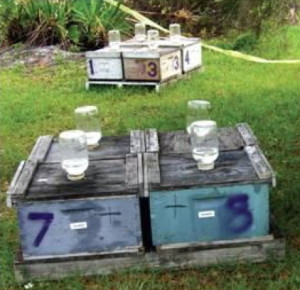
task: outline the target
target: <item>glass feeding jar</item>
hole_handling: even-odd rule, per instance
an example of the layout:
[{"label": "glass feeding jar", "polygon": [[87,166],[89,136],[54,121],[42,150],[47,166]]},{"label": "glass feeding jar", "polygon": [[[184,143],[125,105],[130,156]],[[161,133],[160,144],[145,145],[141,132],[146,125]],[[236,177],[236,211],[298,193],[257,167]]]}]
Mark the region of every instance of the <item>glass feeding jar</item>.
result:
[{"label": "glass feeding jar", "polygon": [[189,135],[190,133],[191,135],[191,126],[193,122],[205,120],[210,120],[210,112],[211,106],[210,102],[209,102],[205,100],[189,100],[187,104],[187,108],[186,125],[186,129]]},{"label": "glass feeding jar", "polygon": [[191,130],[191,134],[192,154],[195,161],[197,161],[197,165],[199,170],[210,170],[214,168],[214,163],[217,158],[219,154],[219,150],[217,130],[217,126],[216,122],[208,120],[209,121],[199,121],[192,124]]},{"label": "glass feeding jar", "polygon": [[146,27],[144,23],[143,22],[139,22],[135,24],[135,40],[139,42],[145,41],[146,39]]},{"label": "glass feeding jar", "polygon": [[100,124],[100,118],[98,108],[95,106],[83,106],[75,109],[74,114],[75,112],[75,116],[76,126],[78,130],[83,130],[86,136],[88,149],[92,149],[98,146],[102,135]]},{"label": "glass feeding jar", "polygon": [[154,50],[158,49],[159,43],[159,31],[155,29],[151,29],[149,30],[148,30],[147,34],[147,38],[148,46],[150,50]]},{"label": "glass feeding jar", "polygon": [[121,38],[119,30],[110,30],[108,33],[108,39],[109,47],[114,50],[118,50],[120,48]]},{"label": "glass feeding jar", "polygon": [[61,165],[63,169],[67,172],[68,179],[73,181],[83,179],[85,175],[84,173],[88,167],[88,153],[87,148],[86,137],[84,132],[79,130],[71,130],[67,131],[60,132],[59,139],[59,144],[61,155]]},{"label": "glass feeding jar", "polygon": [[175,42],[180,40],[181,38],[181,28],[180,24],[176,23],[174,23],[169,25],[169,37],[171,41],[175,41]]}]

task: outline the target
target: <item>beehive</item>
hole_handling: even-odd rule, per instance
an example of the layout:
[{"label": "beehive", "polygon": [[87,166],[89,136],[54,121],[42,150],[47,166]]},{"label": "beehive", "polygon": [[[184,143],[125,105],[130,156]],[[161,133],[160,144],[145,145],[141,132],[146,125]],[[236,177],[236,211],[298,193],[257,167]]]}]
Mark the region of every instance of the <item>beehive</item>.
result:
[{"label": "beehive", "polygon": [[74,182],[68,180],[65,172],[61,169],[59,151],[57,142],[50,136],[40,137],[27,161],[21,163],[9,190],[8,203],[14,204],[17,209],[20,232],[21,247],[24,260],[36,260],[34,259],[91,255],[102,253],[130,253],[139,252],[142,247],[142,237],[139,198],[140,190],[140,178],[138,174],[138,166],[140,158],[140,131],[132,131],[131,136],[111,137],[103,137],[99,147],[89,154],[89,166],[84,179]]},{"label": "beehive", "polygon": [[187,133],[183,131],[163,133],[157,135],[159,151],[145,153],[145,172],[148,172],[148,191],[150,202],[150,209],[153,244],[157,246],[176,243],[227,240],[264,236],[269,233],[269,187],[273,180],[272,170],[264,155],[256,143],[256,139],[248,125],[243,124],[233,128],[219,129],[220,153],[213,170],[207,171],[199,171],[191,153],[192,151]]}]

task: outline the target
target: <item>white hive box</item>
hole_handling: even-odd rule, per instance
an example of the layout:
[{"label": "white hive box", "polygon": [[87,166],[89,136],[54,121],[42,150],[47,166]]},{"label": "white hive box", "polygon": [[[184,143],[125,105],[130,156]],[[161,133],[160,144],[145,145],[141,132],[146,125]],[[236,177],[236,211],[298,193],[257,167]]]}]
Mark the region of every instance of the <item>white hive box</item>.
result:
[{"label": "white hive box", "polygon": [[161,40],[159,44],[160,47],[166,47],[177,48],[181,50],[182,58],[182,63],[183,73],[186,73],[193,70],[201,67],[202,65],[202,51],[201,40],[198,38],[187,38],[183,37],[177,41],[172,41],[168,38]]}]

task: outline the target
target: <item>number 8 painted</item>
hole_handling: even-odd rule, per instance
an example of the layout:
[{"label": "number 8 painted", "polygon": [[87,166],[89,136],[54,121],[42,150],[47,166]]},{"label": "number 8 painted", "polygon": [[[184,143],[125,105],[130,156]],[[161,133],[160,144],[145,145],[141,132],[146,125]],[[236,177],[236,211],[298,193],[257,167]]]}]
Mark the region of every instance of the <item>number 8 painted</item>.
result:
[{"label": "number 8 painted", "polygon": [[[228,222],[227,226],[230,231],[234,233],[240,233],[246,231],[251,226],[253,222],[253,218],[252,214],[249,210],[248,203],[249,198],[247,194],[238,194],[240,195],[235,195],[230,197],[227,201],[226,206],[233,214],[233,215]],[[235,220],[239,219],[237,218],[243,218],[244,222],[240,225],[235,225]]]}]

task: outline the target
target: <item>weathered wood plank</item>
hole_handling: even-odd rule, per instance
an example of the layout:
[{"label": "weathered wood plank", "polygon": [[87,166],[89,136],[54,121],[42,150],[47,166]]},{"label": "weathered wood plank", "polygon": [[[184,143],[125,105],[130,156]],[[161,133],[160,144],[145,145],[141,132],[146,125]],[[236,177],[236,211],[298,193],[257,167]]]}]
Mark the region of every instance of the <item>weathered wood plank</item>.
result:
[{"label": "weathered wood plank", "polygon": [[149,153],[145,152],[144,155],[144,195],[146,198],[149,194],[149,190],[151,190],[152,186],[159,185],[160,183],[160,175],[159,162],[159,158],[157,153]]},{"label": "weathered wood plank", "polygon": [[27,199],[59,198],[89,196],[95,196],[133,193],[137,193],[138,189],[138,184],[134,189],[133,185],[127,186],[126,181],[126,161],[125,157],[121,159],[109,160],[94,160],[89,162],[89,166],[85,174],[85,178],[78,181],[69,181],[65,172],[61,167],[61,163],[43,163],[38,166],[38,169],[28,189]]},{"label": "weathered wood plank", "polygon": [[23,262],[15,262],[14,268],[17,281],[22,282],[36,280],[45,280],[43,279],[52,280],[61,279],[68,276],[79,275],[87,276],[92,275],[103,275],[111,273],[118,270],[122,270],[128,268],[135,268],[139,263],[141,258],[139,253],[129,255],[119,256],[107,256],[89,259],[66,260],[62,259],[51,262],[46,260],[34,263],[30,262],[25,263]]},{"label": "weathered wood plank", "polygon": [[140,130],[131,130],[130,133],[130,153],[141,153],[145,152],[145,135],[144,131]]},{"label": "weathered wood plank", "polygon": [[[158,133],[160,153],[162,154],[175,153],[190,153],[192,150],[189,135],[184,131],[174,131],[172,132]],[[220,151],[241,150],[244,146],[243,141],[240,135],[235,128],[218,128],[219,149]]]},{"label": "weathered wood plank", "polygon": [[156,246],[156,251],[160,253],[160,252],[167,251],[188,251],[200,249],[213,248],[221,248],[225,246],[227,248],[235,247],[238,245],[247,245],[252,244],[250,245],[260,244],[264,242],[267,242],[274,241],[274,236],[272,235],[266,235],[266,236],[250,238],[237,239],[231,240],[226,240],[207,242],[198,242],[182,243],[170,244],[158,246]]},{"label": "weathered wood plank", "polygon": [[33,177],[37,167],[37,162],[28,160],[25,163],[21,170],[19,177],[16,181],[15,186],[9,191],[10,197],[11,195],[11,200],[13,204],[20,200],[24,199],[25,197],[26,192],[31,181]]},{"label": "weathered wood plank", "polygon": [[255,145],[258,144],[258,140],[256,136],[254,134],[252,130],[248,124],[246,123],[239,123],[241,124],[237,124],[236,127],[237,131],[239,132],[241,136],[245,146]]},{"label": "weathered wood plank", "polygon": [[170,154],[160,155],[161,189],[166,188],[174,188],[199,186],[199,187],[211,184],[213,185],[224,184],[248,182],[253,182],[251,183],[259,182],[257,175],[245,151],[238,150],[240,151],[232,151],[220,152],[219,156],[215,163],[215,167],[213,170],[203,171],[198,170],[196,161],[193,159],[192,154]]},{"label": "weathered wood plank", "polygon": [[[94,150],[89,150],[89,160],[112,159],[124,158],[130,151],[130,136],[103,136],[99,142],[99,146],[93,149]],[[57,142],[55,140],[52,144],[45,160],[46,163],[50,163],[61,162],[60,148]]]},{"label": "weathered wood plank", "polygon": [[139,153],[137,154],[138,162],[138,182],[139,192],[139,196],[143,196],[144,194],[144,175],[143,158],[143,153]]},{"label": "weathered wood plank", "polygon": [[158,134],[156,129],[147,129],[145,132],[145,140],[146,152],[159,152],[159,145],[158,138]]},{"label": "weathered wood plank", "polygon": [[139,183],[138,176],[138,162],[137,155],[135,154],[127,154],[126,157],[126,182],[128,186],[129,187],[133,186],[132,187],[136,188],[137,184]]},{"label": "weathered wood plank", "polygon": [[258,146],[246,146],[245,149],[254,168],[257,174],[260,179],[270,179],[272,180],[272,184],[275,188],[276,184],[276,178],[271,166],[267,160],[265,156],[261,150]]},{"label": "weathered wood plank", "polygon": [[45,159],[51,145],[53,138],[53,136],[40,136],[34,146],[28,158],[28,160],[39,162],[43,162]]},{"label": "weathered wood plank", "polygon": [[188,268],[198,266],[207,266],[216,264],[227,263],[256,262],[263,262],[271,258],[279,260],[285,257],[285,246],[283,241],[279,240],[275,240],[269,242],[252,245],[252,244],[228,248],[227,247],[215,249],[189,251],[181,253],[170,251],[161,252],[160,257],[160,265],[164,268]]},{"label": "weathered wood plank", "polygon": [[162,251],[158,253],[144,253],[121,256],[116,255],[109,257],[109,256],[89,258],[84,257],[76,259],[64,259],[25,262],[18,260],[15,261],[15,271],[16,277],[19,282],[23,282],[34,279],[60,279],[72,275],[103,275],[130,268],[131,269],[141,270],[149,268],[172,269],[183,269],[228,263],[259,262],[264,262],[269,259],[282,260],[285,256],[285,239],[266,239],[266,241],[246,242],[237,243],[230,248],[226,244],[210,248],[205,246],[203,249],[199,248],[194,250],[191,248],[184,252],[180,251],[168,250]]},{"label": "weathered wood plank", "polygon": [[12,207],[12,200],[11,195],[13,194],[12,192],[17,183],[18,180],[25,164],[25,161],[21,161],[17,169],[9,186],[9,188],[7,192],[7,197],[6,201],[7,207]]}]

